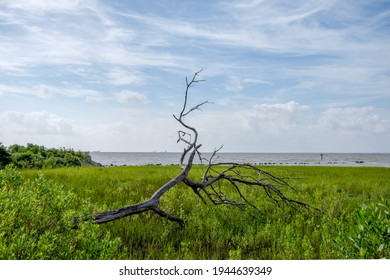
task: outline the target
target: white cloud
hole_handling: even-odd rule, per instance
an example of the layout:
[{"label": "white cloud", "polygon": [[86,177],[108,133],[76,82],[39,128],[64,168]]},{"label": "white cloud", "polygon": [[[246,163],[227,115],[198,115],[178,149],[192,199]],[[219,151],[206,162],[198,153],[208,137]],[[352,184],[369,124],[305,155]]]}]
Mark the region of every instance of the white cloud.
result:
[{"label": "white cloud", "polygon": [[286,131],[290,130],[295,129],[299,126],[297,119],[302,111],[308,110],[309,106],[300,104],[295,101],[291,101],[286,103],[264,104],[256,104],[253,108],[249,115],[250,124],[248,125],[252,128],[268,131],[268,132],[275,131]]},{"label": "white cloud", "polygon": [[116,100],[121,103],[140,103],[144,104],[148,103],[148,101],[147,97],[142,94],[138,92],[130,91],[122,91],[122,92],[115,94]]},{"label": "white cloud", "polygon": [[291,101],[286,103],[258,104],[248,111],[242,110],[234,110],[227,114],[223,112],[202,112],[195,116],[190,121],[198,130],[200,134],[200,142],[204,144],[205,150],[211,150],[215,147],[223,144],[227,151],[298,152],[304,151],[313,152],[383,152],[385,143],[390,141],[390,121],[381,116],[373,107],[358,107],[336,108],[327,109],[318,115],[312,115],[308,119],[307,114],[309,106]]},{"label": "white cloud", "polygon": [[3,130],[12,133],[23,135],[29,134],[44,135],[75,135],[76,133],[71,123],[64,119],[54,114],[49,113],[44,111],[38,112],[30,112],[26,113],[14,111],[7,111],[0,114],[0,123]]},{"label": "white cloud", "polygon": [[[326,110],[317,117],[312,118],[308,124],[298,117],[309,108],[305,105],[292,101],[287,103],[259,104],[248,111],[242,110],[233,110],[228,114],[222,111],[210,111],[194,112],[185,120],[199,131],[199,142],[202,146],[202,152],[211,151],[216,147],[224,144],[224,152],[234,151],[241,152],[352,152],[368,152],[383,151],[384,144],[389,141],[390,122],[375,112],[375,108],[337,108]],[[56,139],[55,145],[68,146],[77,149],[111,151],[179,151],[183,148],[182,144],[176,144],[177,136],[176,131],[181,128],[171,115],[158,116],[152,111],[146,111],[139,109],[126,110],[126,117],[120,120],[104,121],[92,126],[80,123],[76,126],[69,121],[56,115],[45,112],[23,113],[8,111],[0,115],[0,124],[3,141],[8,145],[22,141],[53,146],[47,134],[62,136]],[[67,134],[74,137],[62,137]]]},{"label": "white cloud", "polygon": [[368,133],[385,134],[390,132],[390,120],[384,119],[376,113],[373,107],[349,107],[345,108],[330,108],[324,111],[321,117],[317,123],[321,126],[335,131],[339,131],[342,133]]},{"label": "white cloud", "polygon": [[309,106],[297,103],[296,100],[284,103],[262,104],[255,105],[251,110],[234,109],[227,113],[223,111],[211,112],[207,110],[194,114],[190,116],[188,122],[198,129],[200,142],[203,144],[204,150],[209,151],[223,144],[227,151],[236,151],[240,152],[245,151],[271,151],[275,152],[286,151],[293,151],[292,147],[294,143],[299,142],[308,129],[308,125],[301,118],[304,112],[308,110]]},{"label": "white cloud", "polygon": [[286,103],[266,104],[258,104],[254,106],[255,111],[260,113],[260,115],[273,114],[278,114],[286,112],[290,114],[305,110],[309,108],[309,106],[305,105],[301,105],[295,101],[291,101]]}]

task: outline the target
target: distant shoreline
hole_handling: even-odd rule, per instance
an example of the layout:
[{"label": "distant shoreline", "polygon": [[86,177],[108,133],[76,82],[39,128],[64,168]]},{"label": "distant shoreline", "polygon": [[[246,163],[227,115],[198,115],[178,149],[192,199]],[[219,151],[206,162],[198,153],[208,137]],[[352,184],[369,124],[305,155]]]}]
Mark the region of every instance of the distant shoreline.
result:
[{"label": "distant shoreline", "polygon": [[[292,166],[339,166],[390,167],[390,153],[300,153],[219,153],[216,162],[226,162],[249,163],[257,165]],[[174,165],[179,164],[181,153],[173,152],[90,152],[92,160],[104,166],[125,166],[160,165]],[[211,153],[204,153],[203,156],[207,158],[210,157]],[[195,160],[193,164],[200,164],[200,160]]]}]

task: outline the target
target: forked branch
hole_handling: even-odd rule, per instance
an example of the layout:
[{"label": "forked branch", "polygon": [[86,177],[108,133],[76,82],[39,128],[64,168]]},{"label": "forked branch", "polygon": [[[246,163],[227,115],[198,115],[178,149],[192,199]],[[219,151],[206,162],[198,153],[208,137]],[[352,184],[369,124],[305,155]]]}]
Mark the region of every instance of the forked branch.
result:
[{"label": "forked branch", "polygon": [[[152,211],[161,216],[169,220],[183,225],[185,220],[166,212],[159,207],[160,199],[166,192],[177,185],[182,182],[193,190],[204,203],[210,202],[216,205],[223,204],[227,204],[239,207],[247,205],[262,213],[255,204],[249,201],[248,197],[244,194],[243,190],[247,188],[259,188],[265,192],[267,198],[278,206],[281,204],[286,204],[291,206],[310,207],[309,205],[303,202],[289,198],[284,194],[284,190],[291,187],[286,181],[267,172],[251,164],[225,163],[215,163],[218,152],[223,148],[215,149],[209,159],[203,158],[200,150],[201,144],[198,144],[198,131],[193,127],[187,124],[185,118],[191,113],[196,110],[200,110],[208,101],[202,102],[188,109],[188,97],[190,89],[194,84],[205,81],[198,78],[202,70],[194,74],[191,80],[186,79],[186,85],[183,105],[179,115],[172,115],[182,127],[178,132],[178,138],[177,142],[183,142],[185,147],[180,159],[180,165],[182,170],[178,175],[162,186],[147,200],[128,206],[104,212],[92,214],[93,222],[97,224],[105,223],[147,211]],[[199,181],[191,180],[188,175],[193,165],[193,162],[196,155],[200,158],[202,167],[205,167],[203,174]],[[239,200],[230,199],[229,195],[225,193],[229,185],[238,196]],[[78,219],[73,219],[77,223]]]}]

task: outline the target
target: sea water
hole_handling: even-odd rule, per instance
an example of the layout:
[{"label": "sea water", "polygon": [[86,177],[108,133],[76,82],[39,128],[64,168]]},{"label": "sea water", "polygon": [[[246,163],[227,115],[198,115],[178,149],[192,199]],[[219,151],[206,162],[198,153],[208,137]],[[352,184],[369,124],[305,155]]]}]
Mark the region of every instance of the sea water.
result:
[{"label": "sea water", "polygon": [[[390,167],[390,153],[301,153],[219,153],[213,158],[215,163],[244,163],[270,165],[315,165],[332,166],[369,166]],[[91,152],[90,154],[93,160],[105,166],[142,165],[166,165],[179,164],[181,153],[167,152]],[[205,160],[210,158],[211,153],[205,153],[201,155],[204,159],[203,163],[209,163]],[[199,165],[200,161],[197,156],[194,162]]]}]

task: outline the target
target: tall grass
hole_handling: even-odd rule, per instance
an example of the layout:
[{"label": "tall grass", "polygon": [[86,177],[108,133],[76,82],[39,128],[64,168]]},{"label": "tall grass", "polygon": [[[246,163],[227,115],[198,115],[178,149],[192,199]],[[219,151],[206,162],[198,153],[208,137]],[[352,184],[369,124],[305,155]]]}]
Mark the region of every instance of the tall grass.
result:
[{"label": "tall grass", "polygon": [[[390,257],[389,241],[390,229],[386,223],[389,219],[390,175],[390,168],[346,167],[319,167],[299,166],[289,167],[265,166],[265,170],[281,177],[288,177],[291,184],[296,187],[297,191],[285,190],[288,196],[309,203],[323,211],[297,210],[286,207],[277,208],[267,200],[261,190],[250,189],[244,193],[262,210],[261,214],[249,209],[241,210],[233,206],[204,204],[187,186],[179,185],[172,189],[162,198],[161,207],[172,214],[178,215],[186,220],[186,224],[183,228],[152,213],[147,212],[102,225],[93,225],[101,236],[108,232],[113,239],[120,238],[121,242],[118,258],[135,259],[327,259]],[[23,170],[22,174],[26,179],[33,180],[41,171],[47,180],[61,184],[64,190],[74,193],[74,208],[82,207],[86,200],[91,204],[94,212],[103,211],[139,202],[149,197],[159,187],[181,171],[178,166],[135,166],[131,167],[88,167],[33,170]],[[378,227],[370,232],[369,226],[365,228],[364,240],[359,240],[361,227],[365,220]],[[199,167],[194,167],[190,174],[194,179],[202,175]],[[367,207],[374,209],[378,204],[382,212],[366,211]],[[356,214],[362,210],[361,216]]]}]

